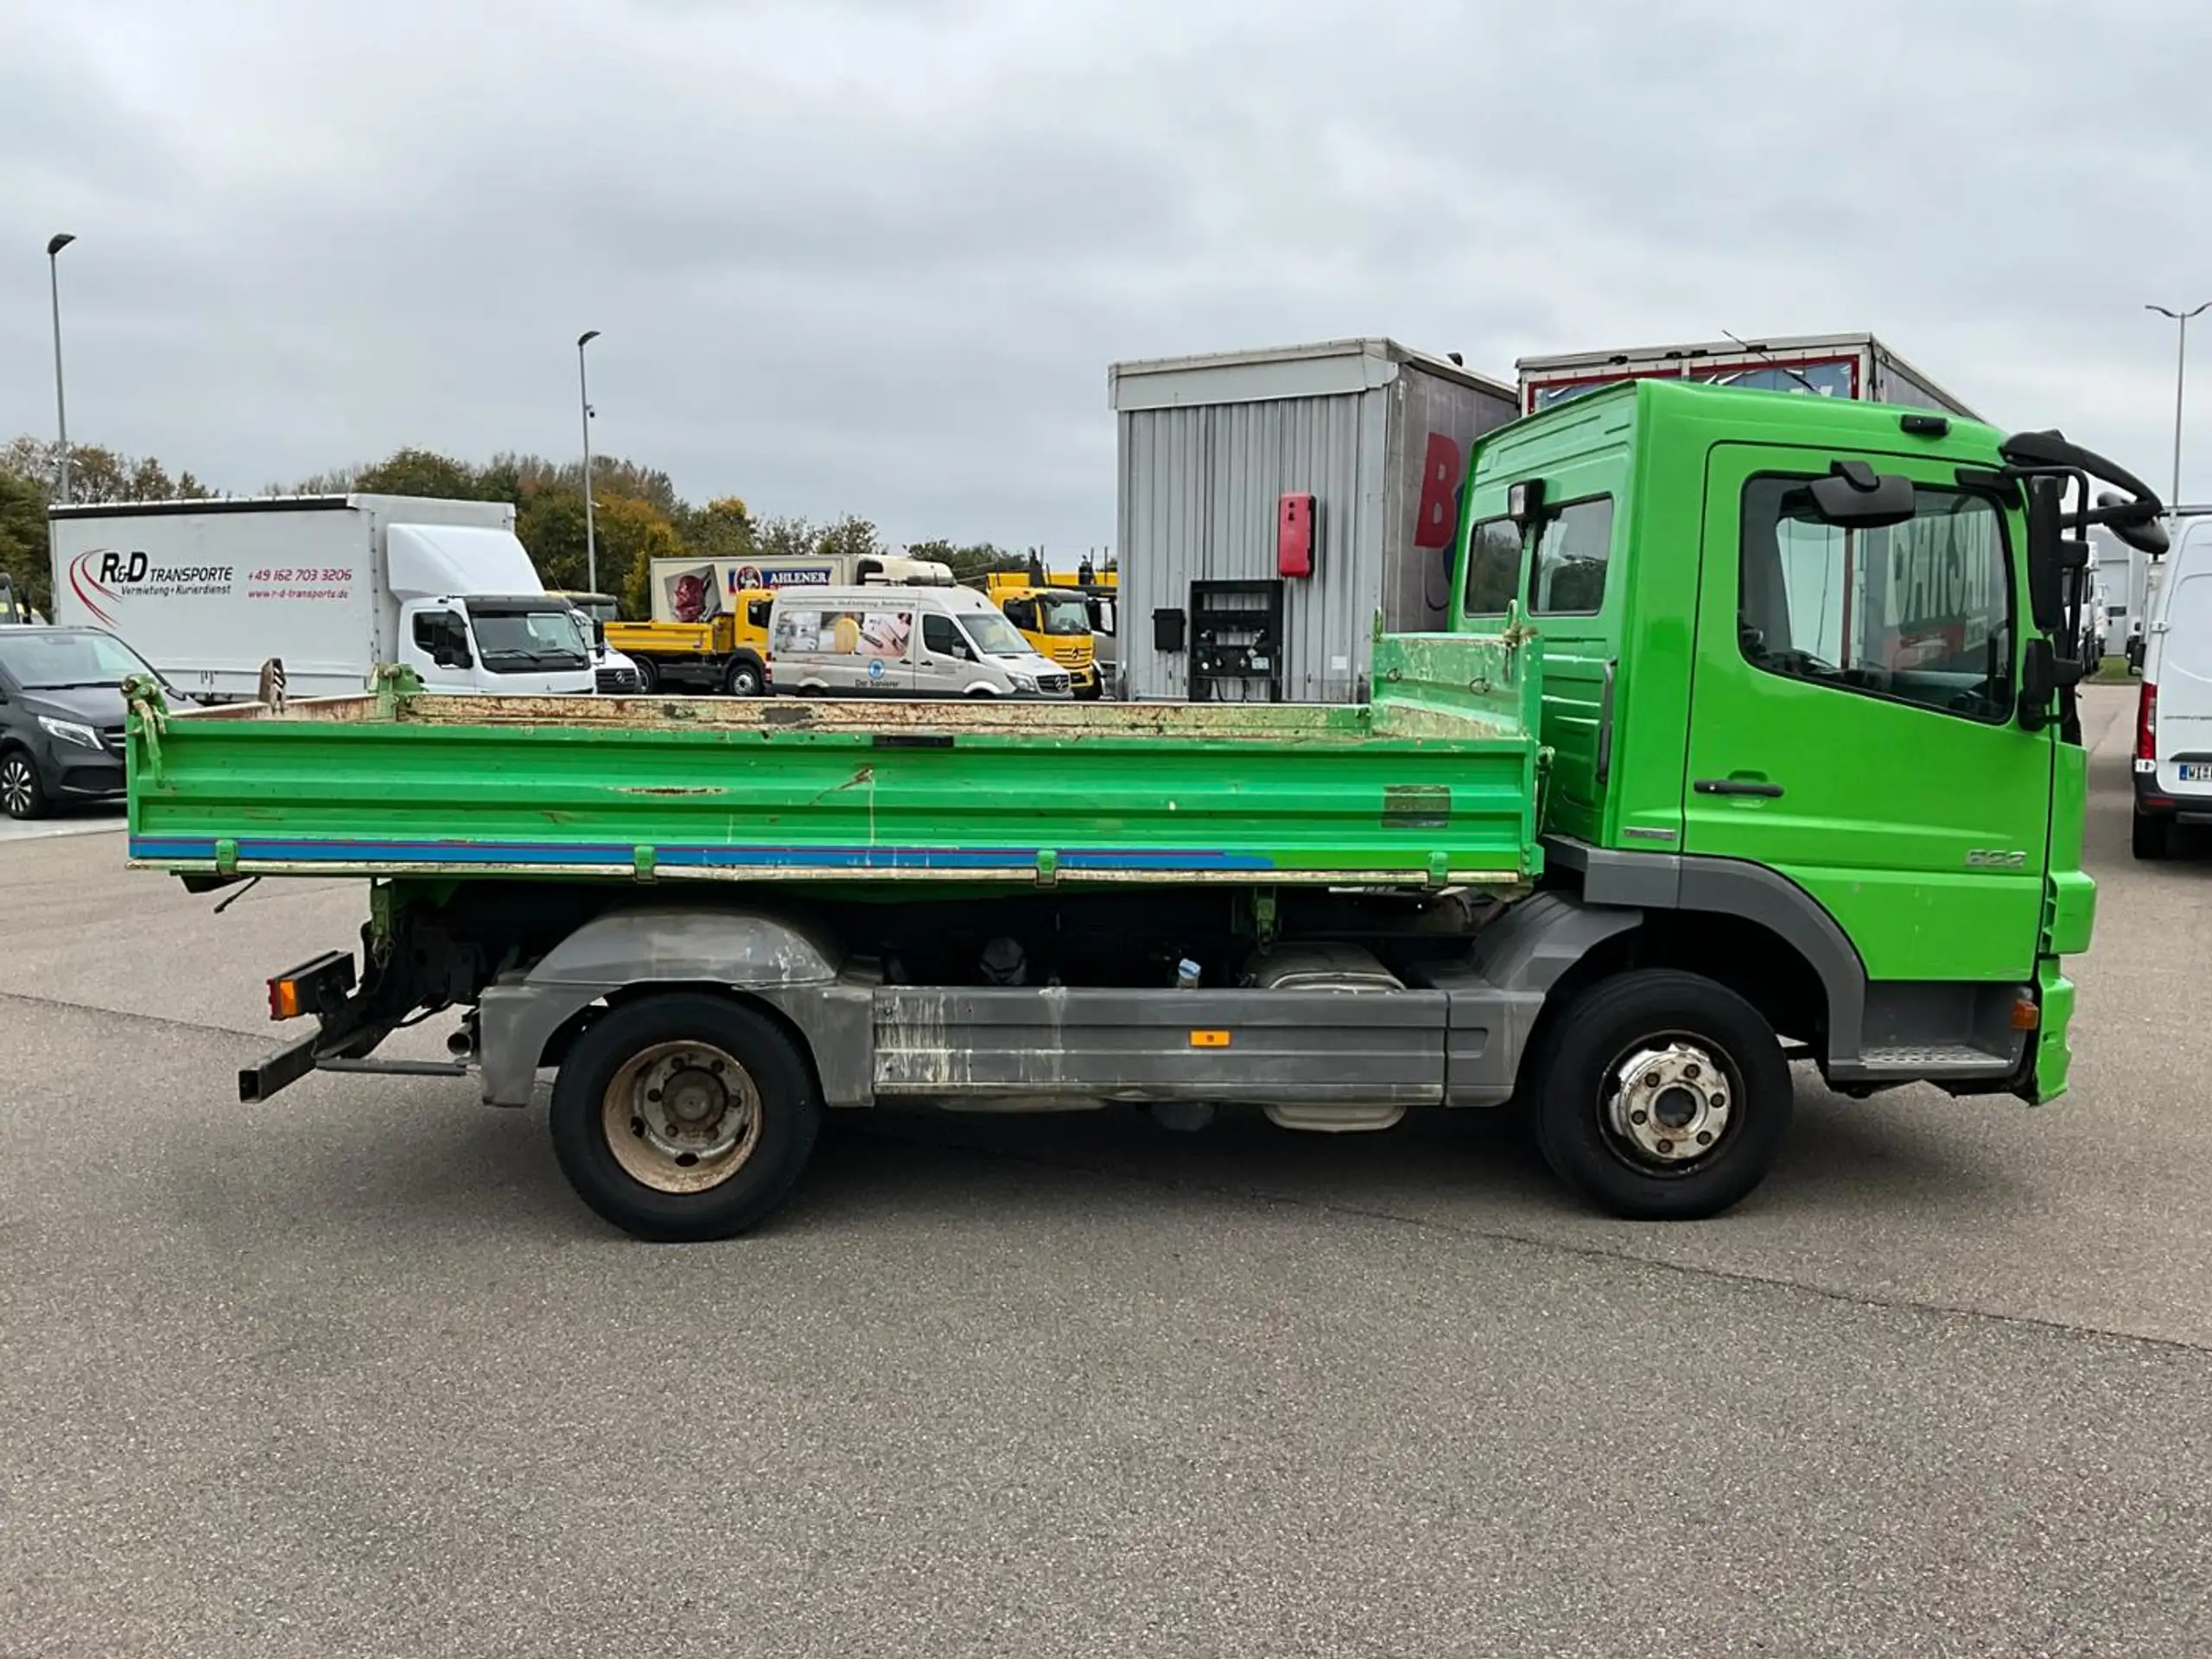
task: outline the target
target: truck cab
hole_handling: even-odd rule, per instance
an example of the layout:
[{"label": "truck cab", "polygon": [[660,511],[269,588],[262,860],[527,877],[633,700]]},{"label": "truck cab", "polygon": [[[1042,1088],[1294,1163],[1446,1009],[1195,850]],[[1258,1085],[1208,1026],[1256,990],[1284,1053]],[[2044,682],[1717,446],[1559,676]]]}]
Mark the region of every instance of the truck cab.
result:
[{"label": "truck cab", "polygon": [[[1542,642],[1542,740],[1552,753],[1545,841],[1555,881],[1588,904],[1644,908],[1673,956],[1750,988],[1779,1028],[1801,1036],[1838,1087],[1872,1088],[1909,1077],[2050,1097],[2065,1084],[2062,955],[2087,946],[2095,888],[2081,867],[2086,764],[2071,707],[2084,550],[2063,532],[2101,520],[2086,502],[2063,524],[2053,499],[2069,472],[2127,476],[2046,434],[2011,440],[1978,423],[1926,411],[1647,378],[1599,391],[1487,436],[1474,456],[1465,492],[1455,626],[1528,629]],[[2136,528],[2156,499],[2131,478]],[[2078,588],[2066,615],[2061,578],[2072,570]]]}]

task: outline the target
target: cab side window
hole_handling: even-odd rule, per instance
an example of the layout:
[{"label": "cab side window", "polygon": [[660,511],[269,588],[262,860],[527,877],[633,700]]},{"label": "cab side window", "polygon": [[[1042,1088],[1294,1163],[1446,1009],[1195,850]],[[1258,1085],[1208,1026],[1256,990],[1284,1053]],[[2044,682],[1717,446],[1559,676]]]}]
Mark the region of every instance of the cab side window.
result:
[{"label": "cab side window", "polygon": [[1477,523],[1470,530],[1463,611],[1469,617],[1503,617],[1518,592],[1522,543],[1520,529],[1510,518],[1503,516]]},{"label": "cab side window", "polygon": [[465,652],[467,648],[467,632],[460,617],[452,612],[419,612],[413,620],[413,635],[415,646],[435,658],[442,651],[454,653]]},{"label": "cab side window", "polygon": [[2003,515],[1993,499],[1957,489],[1917,486],[1914,518],[1895,527],[1850,531],[1828,524],[1816,512],[1804,477],[1764,475],[1747,482],[1742,503],[1738,636],[1745,659],[1764,671],[1983,721],[2006,721],[2012,715],[2015,642],[2010,558]]},{"label": "cab side window", "polygon": [[950,617],[934,613],[925,613],[923,620],[923,641],[925,649],[932,655],[957,658],[967,658],[972,656],[960,631]]},{"label": "cab side window", "polygon": [[1562,505],[1547,512],[1537,532],[1530,570],[1529,609],[1535,615],[1592,615],[1603,607],[1614,515],[1611,498],[1602,496]]}]

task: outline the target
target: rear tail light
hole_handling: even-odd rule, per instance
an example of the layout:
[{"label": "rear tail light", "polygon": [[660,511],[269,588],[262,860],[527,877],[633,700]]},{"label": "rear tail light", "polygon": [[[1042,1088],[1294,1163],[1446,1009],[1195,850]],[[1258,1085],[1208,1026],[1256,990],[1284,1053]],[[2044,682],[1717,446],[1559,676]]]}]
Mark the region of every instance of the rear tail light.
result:
[{"label": "rear tail light", "polygon": [[2139,694],[2135,753],[2137,760],[2155,763],[2156,747],[2157,686],[2146,679],[2142,684]]}]

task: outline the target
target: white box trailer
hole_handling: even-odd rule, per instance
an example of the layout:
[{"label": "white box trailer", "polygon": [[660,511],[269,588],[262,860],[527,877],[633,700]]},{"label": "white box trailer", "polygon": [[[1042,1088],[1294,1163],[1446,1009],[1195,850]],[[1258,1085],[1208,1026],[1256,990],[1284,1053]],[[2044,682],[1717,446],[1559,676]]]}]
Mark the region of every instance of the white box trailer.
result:
[{"label": "white box trailer", "polygon": [[1516,416],[1513,388],[1440,358],[1378,336],[1224,354],[1116,363],[1109,373],[1117,429],[1118,651],[1124,696],[1147,699],[1347,702],[1364,696],[1376,613],[1392,632],[1436,631],[1446,626],[1459,502],[1471,442]]},{"label": "white box trailer", "polygon": [[1633,378],[1672,377],[1752,388],[1934,409],[1974,420],[1981,417],[1871,334],[1859,333],[1696,342],[1528,357],[1517,360],[1521,411],[1525,414]]},{"label": "white box trailer", "polygon": [[267,660],[281,660],[289,697],[359,693],[380,663],[404,663],[436,691],[520,695],[581,694],[595,689],[588,640],[567,601],[547,594],[515,531],[512,504],[352,494],[59,506],[49,508],[55,620],[104,628],[121,638],[182,691],[213,702],[254,698]]}]

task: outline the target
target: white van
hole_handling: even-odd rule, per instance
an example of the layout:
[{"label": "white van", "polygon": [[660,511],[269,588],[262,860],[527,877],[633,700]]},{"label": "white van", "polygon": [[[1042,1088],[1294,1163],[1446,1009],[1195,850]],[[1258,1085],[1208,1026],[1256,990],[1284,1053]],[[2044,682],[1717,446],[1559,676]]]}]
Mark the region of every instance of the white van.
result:
[{"label": "white van", "polygon": [[931,698],[989,696],[1065,698],[1071,694],[1068,670],[1038,654],[984,594],[966,588],[875,586],[785,588],[776,590],[769,623],[769,681],[775,693],[901,696]]},{"label": "white van", "polygon": [[2133,849],[2136,858],[2156,859],[2167,855],[2176,824],[2212,824],[2212,517],[2177,515],[2168,520],[2172,543],[2148,609],[2133,769],[2134,798]]}]

